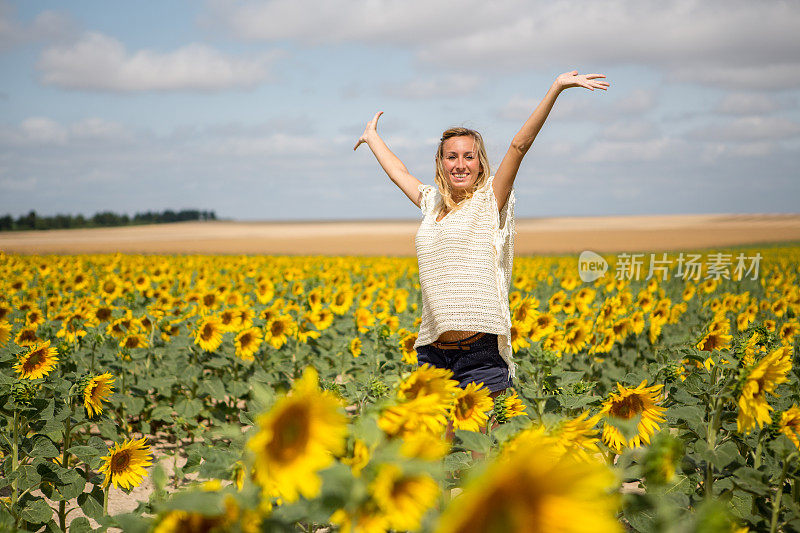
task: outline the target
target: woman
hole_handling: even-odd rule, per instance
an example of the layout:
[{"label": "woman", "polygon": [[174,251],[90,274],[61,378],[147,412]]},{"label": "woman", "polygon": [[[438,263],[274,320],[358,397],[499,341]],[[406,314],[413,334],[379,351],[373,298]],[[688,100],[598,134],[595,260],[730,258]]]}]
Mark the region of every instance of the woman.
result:
[{"label": "woman", "polygon": [[424,217],[415,238],[423,303],[421,325],[415,345],[419,362],[452,370],[462,389],[471,382],[482,383],[490,390],[492,399],[506,391],[515,375],[510,339],[511,323],[508,298],[513,260],[514,230],[514,193],[512,187],[521,163],[562,90],[572,87],[608,89],[608,82],[592,80],[606,77],[600,74],[578,75],[576,70],[558,76],[545,97],[515,136],[495,175],[491,176],[483,140],[477,132],[464,128],[451,128],[442,135],[436,156],[436,188],[421,183],[389,149],[377,133],[377,121],[383,112],[377,112],[353,149],[366,142],[388,176],[422,211]]}]

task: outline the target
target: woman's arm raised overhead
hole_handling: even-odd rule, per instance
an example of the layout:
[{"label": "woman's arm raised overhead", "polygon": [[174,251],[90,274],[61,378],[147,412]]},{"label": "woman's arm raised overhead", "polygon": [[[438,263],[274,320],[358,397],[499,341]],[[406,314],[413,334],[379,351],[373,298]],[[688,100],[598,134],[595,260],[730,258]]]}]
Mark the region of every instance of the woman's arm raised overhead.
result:
[{"label": "woman's arm raised overhead", "polygon": [[420,205],[421,194],[418,187],[422,182],[410,174],[405,166],[396,155],[392,153],[377,133],[377,121],[383,112],[378,112],[367,125],[364,132],[355,145],[354,151],[363,143],[367,144],[384,170],[390,178],[408,197],[418,208]]},{"label": "woman's arm raised overhead", "polygon": [[558,76],[541,102],[533,112],[513,139],[508,150],[496,172],[493,184],[493,188],[499,209],[504,206],[510,193],[522,160],[542,127],[559,94],[566,88],[575,87],[584,87],[593,91],[596,87],[607,91],[609,83],[602,81],[591,81],[597,78],[606,78],[600,74],[578,75],[576,70]]}]

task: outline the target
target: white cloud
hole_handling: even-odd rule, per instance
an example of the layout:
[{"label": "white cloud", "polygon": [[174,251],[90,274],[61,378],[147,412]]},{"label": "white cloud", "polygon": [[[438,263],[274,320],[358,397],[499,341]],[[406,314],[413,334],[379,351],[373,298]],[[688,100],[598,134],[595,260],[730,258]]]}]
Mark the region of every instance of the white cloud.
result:
[{"label": "white cloud", "polygon": [[[637,116],[655,108],[657,98],[654,90],[636,89],[625,95],[616,99],[609,104],[599,105],[596,101],[568,99],[559,99],[548,116],[548,121],[571,120],[581,120],[605,123],[615,120],[622,116]],[[515,121],[525,120],[536,108],[541,101],[531,98],[513,96],[507,104],[497,111],[497,116],[504,119]]]},{"label": "white cloud", "polygon": [[68,133],[66,129],[58,123],[50,119],[42,117],[32,117],[23,121],[20,126],[20,131],[22,139],[35,143],[46,144],[64,144],[67,140]]},{"label": "white cloud", "polygon": [[784,108],[791,106],[792,104],[787,102],[781,103],[776,97],[765,94],[739,92],[726,95],[719,103],[716,107],[714,111],[721,114],[732,115],[749,115],[769,113]]},{"label": "white cloud", "polygon": [[0,129],[0,142],[13,146],[22,147],[32,147],[54,145],[62,146],[75,142],[79,142],[83,144],[92,143],[131,142],[135,137],[135,133],[121,124],[96,117],[89,117],[70,124],[63,124],[46,117],[29,117],[15,127],[7,127]]},{"label": "white cloud", "polygon": [[423,79],[417,79],[398,84],[389,84],[384,87],[384,92],[389,96],[412,99],[426,99],[430,98],[466,95],[472,93],[480,84],[480,78],[469,75],[450,74]]},{"label": "white cloud", "polygon": [[236,87],[251,88],[262,82],[268,77],[270,65],[276,57],[275,53],[263,54],[259,57],[243,59],[226,55],[211,47],[200,44],[190,44],[170,52],[159,52],[152,50],[127,51],[122,43],[111,37],[95,32],[88,32],[72,45],[51,47],[42,52],[37,65],[43,83],[74,89],[129,92],[133,91],[206,90],[217,90]]},{"label": "white cloud", "polygon": [[769,140],[778,140],[800,136],[800,124],[786,118],[767,116],[748,116],[739,118],[726,122],[716,122],[693,129],[686,133],[686,138],[695,140],[706,141],[741,142]]},{"label": "white cloud", "polygon": [[5,51],[19,45],[41,41],[51,41],[63,39],[74,34],[74,24],[68,16],[58,12],[50,10],[43,11],[36,16],[33,21],[27,23],[17,20],[14,10],[7,2],[0,1],[0,51]]},{"label": "white cloud", "polygon": [[725,87],[735,84],[740,87],[777,89],[800,88],[800,42],[797,38],[800,2],[751,2],[744,0],[669,0],[665,1],[615,0],[609,2],[517,0],[499,3],[479,0],[455,0],[431,2],[427,0],[275,0],[263,2],[212,1],[208,19],[227,27],[233,35],[242,39],[273,41],[290,40],[304,46],[349,42],[402,45],[415,52],[418,59],[446,71],[461,68],[466,60],[483,68],[513,70],[536,68],[550,71],[588,68],[605,70],[616,66],[641,65],[666,71],[665,80]]},{"label": "white cloud", "polygon": [[633,119],[635,120],[619,120],[605,127],[601,132],[602,138],[613,141],[630,141],[646,139],[652,139],[659,136],[659,129],[656,124],[649,120]]},{"label": "white cloud", "polygon": [[665,138],[640,141],[613,141],[601,140],[592,144],[578,156],[578,160],[589,163],[608,162],[653,161],[661,159],[670,154],[677,153],[677,141]]}]

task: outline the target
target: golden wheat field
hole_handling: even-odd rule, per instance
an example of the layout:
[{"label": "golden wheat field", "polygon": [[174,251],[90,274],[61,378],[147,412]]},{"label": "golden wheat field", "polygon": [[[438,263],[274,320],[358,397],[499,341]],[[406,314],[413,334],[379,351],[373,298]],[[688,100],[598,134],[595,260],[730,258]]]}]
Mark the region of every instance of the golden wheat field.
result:
[{"label": "golden wheat field", "polygon": [[[510,297],[512,344],[518,367],[513,389],[493,399],[480,383],[460,388],[449,371],[418,364],[414,348],[422,303],[411,226],[404,223],[311,225],[285,223],[278,238],[273,225],[218,223],[2,235],[0,251],[0,530],[49,531],[342,531],[367,532],[578,531],[800,531],[800,368],[796,354],[800,337],[800,246],[774,241],[797,238],[798,216],[765,216],[759,220],[706,215],[631,219],[519,221]],[[576,252],[597,251],[607,271],[588,270]]]}]

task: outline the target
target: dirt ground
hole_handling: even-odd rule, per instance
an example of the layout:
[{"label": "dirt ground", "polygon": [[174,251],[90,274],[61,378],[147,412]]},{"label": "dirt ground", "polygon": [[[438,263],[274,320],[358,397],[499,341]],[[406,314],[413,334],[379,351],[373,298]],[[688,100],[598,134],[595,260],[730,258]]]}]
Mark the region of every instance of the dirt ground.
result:
[{"label": "dirt ground", "polygon": [[[0,250],[9,253],[42,254],[104,253],[215,254],[366,255],[415,256],[414,237],[420,220],[405,221],[291,222],[250,222],[216,221],[89,229],[7,232],[0,233]],[[717,215],[680,215],[600,217],[523,218],[516,221],[515,255],[579,253],[584,250],[599,252],[680,250],[749,244],[800,241],[800,214],[721,214]]]}]

